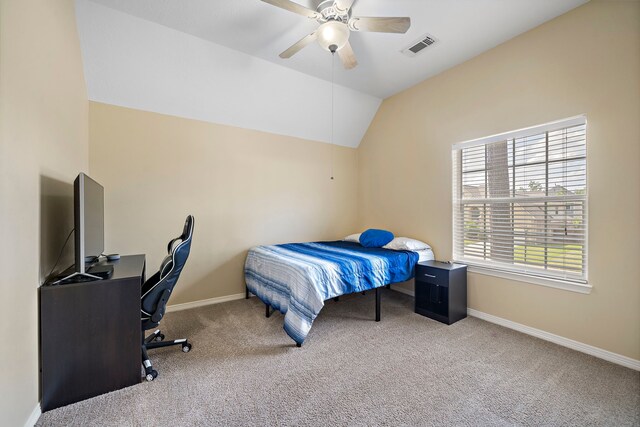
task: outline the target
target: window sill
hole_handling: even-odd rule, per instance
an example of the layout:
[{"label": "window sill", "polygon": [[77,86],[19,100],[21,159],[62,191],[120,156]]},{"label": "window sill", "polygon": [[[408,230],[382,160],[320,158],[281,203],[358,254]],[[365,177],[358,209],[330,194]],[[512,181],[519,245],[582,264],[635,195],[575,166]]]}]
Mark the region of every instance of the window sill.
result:
[{"label": "window sill", "polygon": [[592,289],[591,285],[578,283],[556,279],[541,277],[518,273],[502,271],[489,268],[471,265],[468,264],[468,272],[508,279],[516,281],[539,285],[584,294],[590,294]]}]

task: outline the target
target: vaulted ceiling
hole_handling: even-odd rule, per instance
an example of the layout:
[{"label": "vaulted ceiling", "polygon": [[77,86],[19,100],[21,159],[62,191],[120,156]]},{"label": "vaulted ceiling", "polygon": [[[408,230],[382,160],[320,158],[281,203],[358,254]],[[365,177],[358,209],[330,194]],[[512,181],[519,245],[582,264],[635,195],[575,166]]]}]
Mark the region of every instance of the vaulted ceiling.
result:
[{"label": "vaulted ceiling", "polygon": [[[77,0],[77,12],[89,97],[96,101],[354,147],[358,145],[383,99],[471,58],[509,39],[586,2],[577,0],[357,0],[352,9],[355,16],[410,16],[412,25],[407,34],[352,33],[350,39],[359,64],[354,70],[344,70],[337,59],[334,67],[335,93],[334,132],[331,136],[331,55],[316,44],[310,45],[289,59],[281,59],[278,54],[318,26],[317,22],[256,0]],[[414,58],[400,52],[427,33],[438,41]],[[301,4],[314,10],[320,0],[297,0]]]}]

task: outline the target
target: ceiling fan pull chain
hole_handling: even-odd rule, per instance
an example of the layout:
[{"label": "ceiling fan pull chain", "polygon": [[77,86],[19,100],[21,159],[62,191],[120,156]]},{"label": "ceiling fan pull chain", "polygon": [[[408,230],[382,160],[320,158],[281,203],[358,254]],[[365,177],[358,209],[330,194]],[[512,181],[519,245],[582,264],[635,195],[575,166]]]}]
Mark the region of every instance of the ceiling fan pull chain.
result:
[{"label": "ceiling fan pull chain", "polygon": [[330,179],[334,181],[334,85],[334,73],[335,65],[334,67],[335,59],[335,51],[333,51],[331,57],[332,55],[331,66],[331,136],[330,143],[331,141],[330,154]]}]

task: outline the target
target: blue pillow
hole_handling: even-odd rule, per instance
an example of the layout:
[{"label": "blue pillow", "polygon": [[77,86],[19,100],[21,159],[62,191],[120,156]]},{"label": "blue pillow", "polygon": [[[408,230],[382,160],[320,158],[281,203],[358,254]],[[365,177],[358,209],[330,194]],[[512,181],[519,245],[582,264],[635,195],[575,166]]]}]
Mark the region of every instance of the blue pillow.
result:
[{"label": "blue pillow", "polygon": [[390,231],[375,229],[369,229],[362,233],[359,239],[360,244],[365,247],[372,248],[382,247],[390,242],[394,239],[394,235]]}]

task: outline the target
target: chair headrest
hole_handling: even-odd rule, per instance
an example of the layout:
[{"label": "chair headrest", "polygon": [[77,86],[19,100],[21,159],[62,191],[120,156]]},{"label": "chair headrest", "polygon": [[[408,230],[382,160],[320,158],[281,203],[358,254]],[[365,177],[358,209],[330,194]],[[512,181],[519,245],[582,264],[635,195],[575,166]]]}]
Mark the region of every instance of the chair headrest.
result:
[{"label": "chair headrest", "polygon": [[191,238],[193,232],[194,224],[194,219],[193,215],[188,215],[185,221],[185,224],[183,229],[182,238],[184,240]]},{"label": "chair headrest", "polygon": [[167,253],[171,254],[176,247],[176,243],[181,243],[187,240],[191,239],[193,233],[194,225],[194,219],[193,215],[188,215],[185,221],[182,234],[175,238],[170,241],[167,246]]},{"label": "chair headrest", "polygon": [[194,226],[194,217],[190,214],[186,220],[182,235],[172,240],[169,244],[168,251],[169,253],[162,262],[160,270],[160,276],[161,280],[166,276],[172,273],[177,273],[179,275],[180,272],[189,255]]}]

